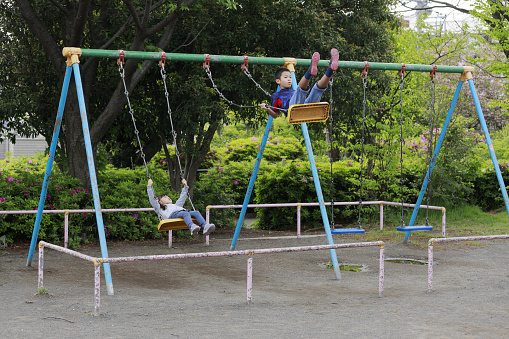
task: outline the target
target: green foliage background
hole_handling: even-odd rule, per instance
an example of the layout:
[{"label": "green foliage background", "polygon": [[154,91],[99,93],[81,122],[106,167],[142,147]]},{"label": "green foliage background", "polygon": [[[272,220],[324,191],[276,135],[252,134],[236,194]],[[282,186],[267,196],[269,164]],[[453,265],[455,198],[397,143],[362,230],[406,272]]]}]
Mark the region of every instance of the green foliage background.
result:
[{"label": "green foliage background", "polygon": [[[457,142],[454,130],[451,139],[444,142],[444,150],[454,145],[456,150],[436,165],[441,177],[435,176],[431,205],[451,207],[467,204],[480,206],[484,211],[497,211],[505,206],[486,147],[477,134],[466,131],[460,134],[463,144]],[[293,126],[271,131],[271,151],[265,153],[250,203],[317,202],[316,192],[306,152],[301,139],[295,138]],[[260,137],[249,137],[250,132],[246,132],[248,138],[239,138],[213,150],[213,157],[205,171],[201,172],[194,188],[193,204],[204,216],[208,205],[242,205],[253,169],[255,154],[261,141]],[[382,166],[373,168],[371,178],[363,177],[363,201],[371,200],[400,201],[402,193],[406,202],[413,203],[417,199],[426,166],[426,152],[422,138],[413,138],[405,141],[402,188],[399,183],[399,172],[390,172],[398,178],[386,182],[387,174]],[[0,162],[0,210],[35,210],[38,204],[48,157],[41,155],[30,157],[8,158]],[[107,165],[97,174],[102,209],[150,208],[146,193],[146,172],[144,168],[120,169]],[[322,190],[325,201],[359,201],[360,163],[351,159],[340,160],[330,165],[326,155],[315,157]],[[108,240],[139,240],[160,238],[166,235],[157,231],[158,217],[151,211],[102,213]],[[92,194],[84,188],[79,180],[63,174],[55,166],[51,177],[44,210],[93,209]],[[4,215],[0,214],[0,234],[6,234],[8,242],[28,241],[31,237],[36,214]],[[93,212],[69,213],[69,243],[73,246],[97,240],[96,220]],[[272,230],[290,230],[296,226],[296,212],[293,208],[257,208],[258,228]],[[43,214],[39,238],[56,243],[63,243],[64,213],[53,214]],[[176,200],[180,192],[172,192],[161,156],[148,165],[157,195],[167,192]],[[234,227],[239,209],[211,209],[210,220],[220,227]],[[346,206],[334,210],[335,225],[357,224],[358,207]],[[304,229],[323,225],[319,208],[301,208],[301,221]],[[361,223],[376,223],[378,212],[376,207],[364,206]],[[495,147],[501,147],[509,142],[509,133],[503,130],[493,135]],[[504,180],[509,181],[509,168],[505,150],[501,150],[499,159]],[[216,145],[221,144],[221,138],[239,131],[233,126],[217,136]],[[396,156],[386,162],[400,162]],[[332,196],[331,173],[333,177],[334,191]],[[188,236],[186,232],[180,232],[179,236]],[[332,209],[326,208],[330,218]],[[474,140],[478,146],[471,147]],[[322,149],[319,153],[327,153]]]},{"label": "green foliage background", "polygon": [[[325,59],[332,46],[337,47],[343,60],[479,66],[473,76],[501,167],[503,177],[507,181],[508,144],[507,81],[496,74],[507,74],[507,28],[505,24],[507,8],[477,0],[474,14],[490,24],[485,33],[496,40],[496,44],[488,44],[482,35],[433,29],[422,22],[417,30],[403,28],[390,10],[391,1],[360,2],[342,1],[284,1],[248,0],[237,6],[232,1],[202,1],[181,13],[179,24],[165,50],[178,52],[307,58],[317,49]],[[432,93],[429,74],[406,72],[401,106],[398,80],[394,72],[370,71],[364,92],[358,70],[340,69],[335,73],[333,90],[324,94],[324,102],[332,95],[335,103],[332,108],[334,144],[323,138],[327,123],[309,124],[310,132],[324,198],[337,201],[378,200],[415,202],[427,165],[430,135],[429,117],[434,115],[434,136],[440,133],[458,78],[458,74],[440,74],[437,78],[434,107],[430,105]],[[183,165],[188,169],[201,161],[201,156],[207,153],[196,176],[197,165],[188,173],[193,185],[195,207],[204,213],[209,204],[242,204],[263,131],[257,128],[265,123],[265,113],[257,109],[237,109],[220,100],[206,77],[200,63],[167,63],[170,99]],[[41,49],[40,43],[10,3],[1,4],[0,59],[1,97],[0,104],[1,136],[14,140],[13,131],[26,136],[42,134],[50,140],[61,77],[49,66],[46,53],[30,54],[25,51]],[[470,204],[479,206],[485,211],[495,211],[505,207],[502,197],[468,87],[464,85],[432,176],[431,204],[452,207]],[[276,119],[266,148],[251,203],[316,202],[316,193],[299,127],[288,126],[284,119]],[[135,167],[141,163],[139,148],[126,108],[110,127],[104,141],[98,143],[97,166],[102,208],[150,207],[145,192],[145,170]],[[158,68],[147,68],[148,72],[131,95],[135,107],[137,124],[158,193],[171,191],[167,170],[167,160],[159,145],[172,140],[165,100],[161,100],[161,82]],[[10,159],[0,162],[0,211],[37,208],[46,159],[43,155],[38,157]],[[47,210],[92,208],[91,195],[79,180],[65,174],[69,167],[66,157],[77,152],[72,148],[67,154],[58,151],[45,205]],[[137,213],[104,213],[108,239],[140,240],[162,237],[156,230],[157,218],[153,212]],[[85,86],[91,125],[103,113],[119,80],[117,71],[106,59],[82,69],[93,73]],[[213,69],[216,85],[233,102],[255,105],[266,99],[249,83],[236,65],[214,64]],[[88,34],[103,13],[116,12],[109,23],[114,28],[130,15],[121,3],[103,3],[100,11],[91,10],[91,20],[83,32],[83,47],[100,45],[107,34]],[[27,215],[0,215],[0,234],[6,234],[9,242],[30,239],[35,214]],[[97,239],[94,212],[69,215],[72,246]],[[259,219],[258,226],[267,229],[291,229],[297,216],[287,209],[262,208],[256,210]],[[53,5],[36,0],[34,7],[48,25],[49,34],[57,41],[66,41],[65,21]],[[61,241],[64,215],[60,214],[43,214],[40,238],[55,242]],[[250,65],[251,72],[264,88],[273,88],[273,66]],[[213,222],[222,227],[233,226],[237,211],[211,210]],[[334,211],[335,223],[356,223],[356,207],[345,207]],[[318,209],[302,209],[302,223],[309,228],[323,224]],[[136,31],[128,29],[110,48],[129,48]],[[143,41],[140,50],[159,51],[157,33]],[[153,13],[153,20],[159,20],[175,9],[170,3]],[[362,222],[373,220],[376,210],[368,207],[363,209]],[[363,165],[363,192],[359,197],[361,160]],[[212,142],[202,132],[208,129],[217,133]],[[360,116],[366,110],[365,134]],[[67,136],[74,135],[64,119]],[[334,160],[331,171],[328,155]],[[365,94],[366,106],[361,105]]]}]

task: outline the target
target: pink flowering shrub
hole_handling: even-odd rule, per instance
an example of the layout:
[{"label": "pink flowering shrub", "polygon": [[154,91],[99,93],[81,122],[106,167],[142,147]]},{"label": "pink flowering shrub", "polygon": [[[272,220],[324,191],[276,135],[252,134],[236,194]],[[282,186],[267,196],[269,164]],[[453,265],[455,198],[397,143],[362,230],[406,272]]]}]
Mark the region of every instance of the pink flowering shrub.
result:
[{"label": "pink flowering shrub", "polygon": [[[1,211],[6,210],[20,211],[25,210],[37,210],[44,180],[47,158],[19,157],[0,161],[0,234],[6,234],[8,243],[30,240],[35,220],[35,214],[2,215]],[[150,207],[146,191],[146,181],[143,170],[135,170],[113,169],[98,174],[99,195],[102,209],[119,208]],[[63,174],[59,171],[58,166],[54,165],[45,197],[44,210],[93,209],[94,204],[91,190],[83,185],[79,180]],[[163,237],[162,233],[157,231],[158,219],[154,212],[136,212],[135,217],[128,213],[102,213],[107,239],[137,240]],[[94,212],[69,213],[69,246],[74,247],[84,242],[98,241],[98,237],[96,216]],[[39,239],[59,244],[63,244],[64,213],[52,214],[43,213],[40,226]],[[159,181],[163,182],[165,175],[161,172],[156,172]]]}]

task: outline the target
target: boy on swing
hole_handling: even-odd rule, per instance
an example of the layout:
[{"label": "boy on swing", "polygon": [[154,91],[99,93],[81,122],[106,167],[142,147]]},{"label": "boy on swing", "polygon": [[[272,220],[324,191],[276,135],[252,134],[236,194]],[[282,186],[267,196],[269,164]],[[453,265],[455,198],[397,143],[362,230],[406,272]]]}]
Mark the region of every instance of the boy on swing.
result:
[{"label": "boy on swing", "polygon": [[[197,235],[203,226],[203,234],[207,235],[215,230],[215,225],[207,223],[199,211],[190,211],[183,208],[185,202],[187,198],[187,194],[189,188],[185,179],[182,179],[183,188],[179,198],[174,205],[171,198],[166,193],[156,197],[152,186],[153,182],[150,178],[147,184],[147,191],[149,198],[151,204],[160,219],[169,219],[182,218],[191,231],[191,235]],[[193,223],[192,218],[194,218],[200,226]]]},{"label": "boy on swing", "polygon": [[276,72],[275,77],[276,83],[280,86],[280,90],[272,94],[271,99],[272,108],[264,103],[260,104],[261,108],[266,110],[273,118],[277,118],[279,113],[279,109],[288,110],[289,107],[296,104],[320,102],[323,93],[326,89],[330,80],[338,66],[339,52],[334,47],[331,51],[331,57],[327,71],[317,83],[310,89],[309,84],[312,76],[316,76],[318,72],[317,67],[320,57],[319,53],[315,52],[312,57],[310,67],[300,81],[296,91],[292,89],[292,79],[290,70],[286,68],[279,68]]}]

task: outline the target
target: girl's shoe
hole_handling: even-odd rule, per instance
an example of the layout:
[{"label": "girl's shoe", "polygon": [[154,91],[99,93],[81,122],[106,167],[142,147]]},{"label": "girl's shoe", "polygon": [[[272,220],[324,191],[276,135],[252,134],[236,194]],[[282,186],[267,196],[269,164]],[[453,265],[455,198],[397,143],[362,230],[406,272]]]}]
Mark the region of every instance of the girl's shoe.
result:
[{"label": "girl's shoe", "polygon": [[215,225],[213,224],[208,224],[208,223],[204,225],[203,230],[203,234],[206,235],[207,235],[211,233],[215,230]]},{"label": "girl's shoe", "polygon": [[193,224],[190,229],[192,237],[193,236],[198,235],[200,228],[198,225]]}]

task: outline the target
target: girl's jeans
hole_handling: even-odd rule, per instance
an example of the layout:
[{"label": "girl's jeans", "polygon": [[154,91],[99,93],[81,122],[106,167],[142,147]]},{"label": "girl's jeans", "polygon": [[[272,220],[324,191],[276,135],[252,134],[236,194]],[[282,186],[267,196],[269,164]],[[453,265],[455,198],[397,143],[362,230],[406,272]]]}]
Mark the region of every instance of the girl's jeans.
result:
[{"label": "girl's jeans", "polygon": [[176,218],[183,218],[187,226],[191,229],[191,226],[194,224],[191,218],[192,218],[196,219],[197,223],[201,226],[203,227],[206,223],[205,219],[204,219],[199,211],[180,210],[180,211],[173,212],[170,216],[171,219]]}]

